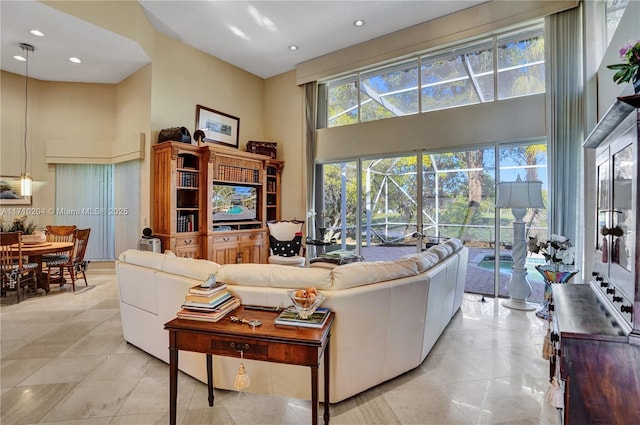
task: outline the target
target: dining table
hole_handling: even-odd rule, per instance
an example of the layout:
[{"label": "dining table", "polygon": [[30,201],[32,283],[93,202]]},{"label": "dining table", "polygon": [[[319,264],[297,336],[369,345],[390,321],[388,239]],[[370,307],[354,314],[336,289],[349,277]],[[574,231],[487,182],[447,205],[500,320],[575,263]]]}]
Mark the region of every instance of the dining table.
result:
[{"label": "dining table", "polygon": [[[36,272],[37,282],[37,287],[43,289],[48,293],[50,290],[49,284],[47,280],[47,276],[43,271],[42,263],[44,255],[51,254],[60,254],[72,251],[74,245],[73,242],[40,242],[42,243],[27,244],[23,243],[21,247],[22,256],[29,256],[29,262],[37,264]],[[16,245],[15,251],[17,254],[18,248]]]}]

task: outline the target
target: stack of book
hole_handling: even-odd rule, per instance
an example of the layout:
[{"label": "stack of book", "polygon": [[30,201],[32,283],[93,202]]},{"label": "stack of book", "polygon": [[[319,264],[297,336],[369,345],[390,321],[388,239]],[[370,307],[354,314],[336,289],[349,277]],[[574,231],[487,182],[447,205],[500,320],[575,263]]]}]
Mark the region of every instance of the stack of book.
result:
[{"label": "stack of book", "polygon": [[216,322],[223,318],[226,314],[237,308],[240,304],[240,299],[234,296],[226,290],[227,286],[224,282],[218,282],[210,287],[199,285],[190,288],[189,293],[185,296],[185,300],[182,305],[182,309],[177,314],[178,317],[187,319]]},{"label": "stack of book", "polygon": [[292,306],[282,311],[278,317],[273,321],[277,325],[298,326],[302,327],[321,328],[325,325],[326,321],[330,314],[330,310],[326,308],[319,308],[306,319],[300,318],[296,309]]}]

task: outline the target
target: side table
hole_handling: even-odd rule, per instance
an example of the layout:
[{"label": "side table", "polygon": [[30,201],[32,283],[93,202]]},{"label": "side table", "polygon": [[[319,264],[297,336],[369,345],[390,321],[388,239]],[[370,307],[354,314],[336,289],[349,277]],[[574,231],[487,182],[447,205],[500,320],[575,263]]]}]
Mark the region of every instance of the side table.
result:
[{"label": "side table", "polygon": [[[213,406],[214,401],[213,384],[212,355],[232,357],[249,359],[296,365],[307,366],[311,368],[312,425],[317,425],[319,400],[318,387],[318,371],[321,357],[323,357],[324,374],[324,424],[329,425],[330,375],[330,330],[336,314],[332,312],[323,328],[311,328],[281,325],[275,325],[274,320],[280,313],[254,310],[245,312],[243,305],[218,322],[208,322],[176,318],[165,324],[164,328],[169,331],[170,368],[170,425],[176,425],[178,369],[178,351],[182,350],[205,353],[207,364],[207,383],[209,398],[209,406]],[[231,315],[260,320],[262,325],[254,328],[244,323],[233,322],[229,319]]]}]

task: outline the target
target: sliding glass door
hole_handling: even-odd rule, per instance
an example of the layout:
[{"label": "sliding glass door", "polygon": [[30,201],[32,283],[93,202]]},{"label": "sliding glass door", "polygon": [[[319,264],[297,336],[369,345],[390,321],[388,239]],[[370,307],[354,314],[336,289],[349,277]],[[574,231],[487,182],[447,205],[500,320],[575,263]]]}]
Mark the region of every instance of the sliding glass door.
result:
[{"label": "sliding glass door", "polygon": [[[498,181],[513,181],[519,176],[523,179],[543,181],[543,200],[547,200],[546,145],[539,143],[515,144],[497,144],[480,148],[450,152],[433,152],[381,158],[363,158],[349,162],[324,164],[319,167],[321,174],[319,179],[316,221],[318,226],[326,229],[325,240],[336,240],[330,250],[338,249],[357,252],[367,260],[390,260],[425,249],[448,238],[459,238],[470,249],[465,292],[492,296],[507,296],[506,285],[511,275],[513,234],[512,227],[514,219],[510,210],[495,210],[495,188]],[[547,216],[545,211],[530,210],[525,217],[528,235],[547,238]],[[530,301],[542,301],[544,285],[534,266],[544,260],[533,256],[527,256],[528,277],[533,289]]]},{"label": "sliding glass door", "polygon": [[319,179],[321,190],[317,192],[323,194],[318,199],[316,203],[315,215],[313,219],[317,239],[334,242],[327,250],[356,251],[356,227],[358,203],[357,171],[358,165],[357,161],[346,162],[326,164],[322,165],[322,174]]},{"label": "sliding glass door", "polygon": [[495,185],[496,177],[495,166],[496,160],[494,147],[480,149],[439,153],[426,153],[422,155],[423,185],[423,214],[422,232],[425,236],[425,246],[438,243],[447,238],[459,238],[469,249],[468,278],[465,291],[493,296],[495,285],[495,270],[494,263],[496,242],[495,227]]},{"label": "sliding glass door", "polygon": [[[500,181],[514,181],[519,177],[523,180],[537,180],[542,181],[542,196],[544,203],[548,208],[547,155],[546,144],[534,144],[504,145],[499,147]],[[506,285],[510,277],[513,234],[513,223],[515,219],[510,209],[499,209],[499,226],[496,232],[499,236],[499,262],[495,265],[499,272],[499,296],[507,296]],[[541,274],[534,267],[545,262],[544,257],[536,254],[528,254],[525,263],[527,270],[527,278],[532,287],[532,293],[528,300],[535,302],[541,302],[544,297],[544,281]],[[524,219],[526,226],[526,239],[538,236],[541,241],[548,238],[548,215],[546,210],[528,209]]]},{"label": "sliding glass door", "polygon": [[361,231],[360,252],[365,258],[373,260],[391,260],[407,254],[417,252],[417,219],[418,215],[417,188],[418,180],[416,155],[407,156],[361,160],[361,220],[360,227]]}]

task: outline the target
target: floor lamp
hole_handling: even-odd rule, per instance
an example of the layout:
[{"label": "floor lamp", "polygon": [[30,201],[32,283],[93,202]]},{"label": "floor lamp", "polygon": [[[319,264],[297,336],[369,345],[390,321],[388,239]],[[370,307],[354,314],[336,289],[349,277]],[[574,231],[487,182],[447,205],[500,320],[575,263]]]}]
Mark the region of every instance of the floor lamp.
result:
[{"label": "floor lamp", "polygon": [[532,288],[527,279],[527,272],[525,266],[527,244],[525,232],[525,224],[523,220],[528,208],[545,209],[541,191],[542,181],[522,181],[519,176],[515,182],[498,182],[496,208],[511,208],[515,220],[513,224],[513,242],[512,255],[513,261],[511,278],[507,285],[507,290],[511,298],[501,304],[506,307],[517,310],[528,311],[533,311],[539,306],[527,302],[527,298],[531,295]]}]

